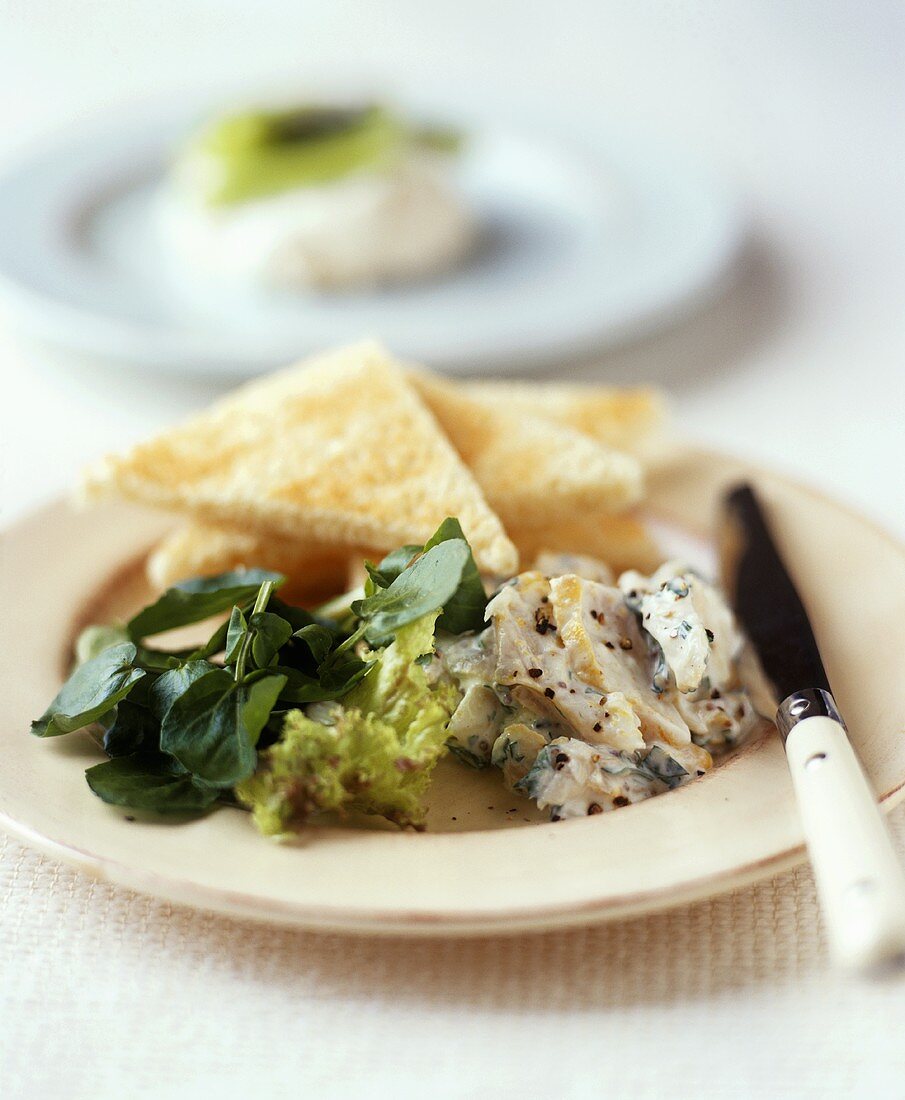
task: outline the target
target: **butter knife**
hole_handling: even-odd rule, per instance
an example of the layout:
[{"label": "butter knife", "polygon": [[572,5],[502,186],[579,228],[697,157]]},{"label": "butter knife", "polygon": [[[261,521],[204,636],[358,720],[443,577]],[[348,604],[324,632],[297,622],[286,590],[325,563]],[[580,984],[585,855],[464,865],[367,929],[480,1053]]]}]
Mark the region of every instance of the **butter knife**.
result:
[{"label": "butter knife", "polygon": [[722,582],[739,621],[757,655],[776,708],[775,721],[785,749],[833,960],[850,969],[871,970],[905,960],[905,875],[867,779],[855,753],[831,688],[805,607],[773,541],[765,515],[751,485],[743,484],[725,494],[719,532]]}]

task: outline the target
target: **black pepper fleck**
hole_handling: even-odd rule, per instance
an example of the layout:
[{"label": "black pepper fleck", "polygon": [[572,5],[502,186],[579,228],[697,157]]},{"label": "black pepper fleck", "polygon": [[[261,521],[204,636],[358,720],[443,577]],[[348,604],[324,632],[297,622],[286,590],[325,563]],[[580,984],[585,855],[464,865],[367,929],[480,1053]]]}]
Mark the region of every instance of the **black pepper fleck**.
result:
[{"label": "black pepper fleck", "polygon": [[542,669],[538,668],[529,668],[528,671],[528,675],[533,678],[539,678],[542,674]]},{"label": "black pepper fleck", "polygon": [[535,614],[535,627],[537,632],[543,635],[550,631],[556,631],[556,626],[547,615],[542,608],[537,608]]},{"label": "black pepper fleck", "polygon": [[629,799],[621,795],[614,798],[613,802],[614,806],[620,808],[629,805]]},{"label": "black pepper fleck", "polygon": [[591,803],[588,808],[587,813],[590,816],[602,813],[603,809],[599,804],[595,803]]},{"label": "black pepper fleck", "polygon": [[594,724],[593,729],[594,732],[600,732],[602,728],[601,723],[600,724],[599,722]]},{"label": "black pepper fleck", "polygon": [[555,692],[553,688],[548,687],[544,690],[544,694],[546,697],[551,699],[555,697]]}]

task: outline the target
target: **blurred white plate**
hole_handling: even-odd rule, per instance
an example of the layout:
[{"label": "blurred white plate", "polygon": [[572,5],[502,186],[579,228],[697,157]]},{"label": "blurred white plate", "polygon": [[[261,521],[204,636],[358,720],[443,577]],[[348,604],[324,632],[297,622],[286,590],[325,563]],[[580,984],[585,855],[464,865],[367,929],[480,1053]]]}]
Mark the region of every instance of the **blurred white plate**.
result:
[{"label": "blurred white plate", "polygon": [[178,271],[156,229],[153,203],[170,153],[193,119],[158,116],[149,120],[134,117],[57,140],[8,169],[0,179],[0,305],[7,319],[31,335],[82,352],[110,357],[137,367],[243,375],[280,364],[312,350],[366,334],[380,337],[399,355],[454,370],[520,369],[587,352],[669,320],[714,289],[740,241],[740,213],[730,194],[703,170],[669,152],[612,138],[601,144],[607,155],[596,158],[540,137],[490,130],[473,134],[461,166],[461,179],[486,228],[483,248],[466,266],[427,283],[381,291],[298,296],[211,287]]}]

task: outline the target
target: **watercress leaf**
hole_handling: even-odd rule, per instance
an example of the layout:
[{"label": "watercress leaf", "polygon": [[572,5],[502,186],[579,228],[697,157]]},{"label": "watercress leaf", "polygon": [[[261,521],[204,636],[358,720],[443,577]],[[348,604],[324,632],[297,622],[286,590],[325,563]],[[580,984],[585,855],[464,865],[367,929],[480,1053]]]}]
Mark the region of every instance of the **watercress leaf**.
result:
[{"label": "watercress leaf", "polygon": [[240,682],[247,686],[256,682],[272,674],[275,670],[271,668],[258,669],[254,668],[244,674]]},{"label": "watercress leaf", "polygon": [[[150,710],[150,692],[159,675],[157,672],[146,672],[145,675],[134,683],[128,694],[128,698],[129,702]],[[137,667],[137,660],[133,663],[133,667]]]},{"label": "watercress leaf", "polygon": [[110,757],[120,757],[133,754],[142,749],[156,749],[158,745],[160,724],[150,710],[133,702],[127,698],[117,705],[112,723],[106,729],[103,740],[103,747]]},{"label": "watercress leaf", "polygon": [[161,749],[171,755],[200,781],[215,787],[230,787],[252,774],[255,766],[255,742],[285,682],[284,676],[269,676],[248,686],[237,684],[225,670],[215,669],[198,678],[172,703],[163,720],[161,730]]},{"label": "watercress leaf", "polygon": [[103,650],[90,660],[76,668],[42,716],[31,724],[31,732],[38,736],[54,736],[80,729],[94,722],[127,696],[137,682],[146,675],[144,671],[133,667],[137,649],[132,643],[120,643]]},{"label": "watercress leaf", "polygon": [[130,639],[126,627],[120,624],[104,625],[95,624],[87,627],[81,631],[75,643],[74,650],[76,666],[83,664],[97,656],[105,650],[116,644],[128,643]]},{"label": "watercress leaf", "polygon": [[317,623],[312,623],[294,631],[292,637],[299,639],[306,644],[315,662],[319,665],[325,660],[331,649],[336,635],[327,628]]},{"label": "watercress leaf", "polygon": [[256,745],[260,735],[287,681],[283,675],[271,675],[256,681],[250,685],[243,685],[240,689],[242,715],[242,722],[252,745]]},{"label": "watercress leaf", "polygon": [[483,629],[487,599],[480,574],[458,519],[448,516],[424,547],[427,552],[434,546],[449,540],[460,539],[466,542],[469,550],[468,557],[463,568],[459,584],[453,596],[444,604],[443,611],[437,623],[437,628],[456,634]]},{"label": "watercress leaf", "polygon": [[279,705],[289,707],[296,706],[311,702],[328,701],[337,698],[335,690],[323,687],[318,679],[289,666],[278,665],[267,671],[284,676],[286,681],[279,697]]},{"label": "watercress leaf", "polygon": [[192,650],[185,650],[170,652],[154,649],[138,645],[135,664],[146,671],[158,673],[177,667],[191,654]]},{"label": "watercress leaf", "polygon": [[87,769],[86,779],[93,792],[105,802],[137,810],[148,810],[166,814],[187,814],[198,813],[210,807],[220,794],[217,790],[197,784],[189,774],[173,772],[163,754],[139,753],[110,760]]},{"label": "watercress leaf", "polygon": [[275,595],[270,598],[267,607],[268,611],[278,615],[290,623],[295,631],[312,624],[316,623],[330,630],[336,631],[336,627],[332,620],[322,617],[302,608],[296,607],[286,603]]},{"label": "watercress leaf", "polygon": [[254,766],[254,749],[241,725],[238,704],[238,686],[228,672],[222,669],[214,669],[199,677],[174,699],[166,712],[161,725],[161,749],[171,755],[189,771],[208,783],[217,786],[230,786],[239,781],[238,776],[250,774]]},{"label": "watercress leaf", "polygon": [[293,634],[293,628],[287,620],[276,614],[266,611],[253,614],[250,621],[250,628],[253,632],[251,651],[253,661],[260,668],[265,668],[272,663],[278,652],[289,640]]},{"label": "watercress leaf", "polygon": [[353,603],[352,611],[368,623],[365,638],[373,645],[385,644],[398,628],[444,606],[458,589],[464,568],[471,555],[468,545],[463,539],[451,539],[434,546],[401,572],[389,586],[364,599]]},{"label": "watercress leaf", "polygon": [[180,696],[198,679],[210,672],[218,667],[204,660],[191,660],[180,666],[163,673],[153,684],[150,691],[150,708],[158,722],[162,722],[173,702]]},{"label": "watercress leaf", "polygon": [[215,577],[197,578],[181,582],[164,592],[157,601],[137,614],[127,625],[130,637],[135,641],[165,631],[197,622],[224,611],[237,604],[241,605],[256,595],[262,583],[269,580],[281,585],[285,578],[279,574],[258,569],[251,569],[225,573]]},{"label": "watercress leaf", "polygon": [[322,689],[330,694],[326,698],[337,699],[347,692],[366,675],[373,662],[365,662],[350,650],[334,656],[319,669],[319,681]]},{"label": "watercress leaf", "polygon": [[395,549],[385,556],[377,566],[373,566],[370,562],[365,562],[365,567],[371,579],[376,587],[387,588],[423,549],[420,545],[409,544]]},{"label": "watercress leaf", "polygon": [[245,617],[240,607],[235,606],[232,610],[227,629],[224,660],[226,664],[231,664],[236,660],[240,646],[248,630],[248,625]]}]

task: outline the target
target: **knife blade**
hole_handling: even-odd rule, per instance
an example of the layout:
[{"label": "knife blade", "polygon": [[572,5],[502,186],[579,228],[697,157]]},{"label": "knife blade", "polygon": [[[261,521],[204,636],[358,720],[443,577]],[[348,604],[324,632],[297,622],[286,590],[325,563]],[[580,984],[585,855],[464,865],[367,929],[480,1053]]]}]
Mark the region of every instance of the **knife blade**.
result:
[{"label": "knife blade", "polygon": [[725,499],[725,520],[721,527],[720,553],[723,583],[735,610],[736,616],[757,652],[763,672],[772,686],[778,703],[801,688],[820,689],[831,693],[829,681],[805,607],[773,541],[760,505],[750,485],[741,485],[729,492]]},{"label": "knife blade", "polygon": [[815,634],[795,584],[777,548],[758,497],[751,485],[741,484],[726,493],[717,531],[722,585],[773,692],[777,726],[784,745],[832,953],[836,961],[850,968],[869,970],[905,960],[905,876],[869,784],[849,740],[847,730],[833,695]]}]

